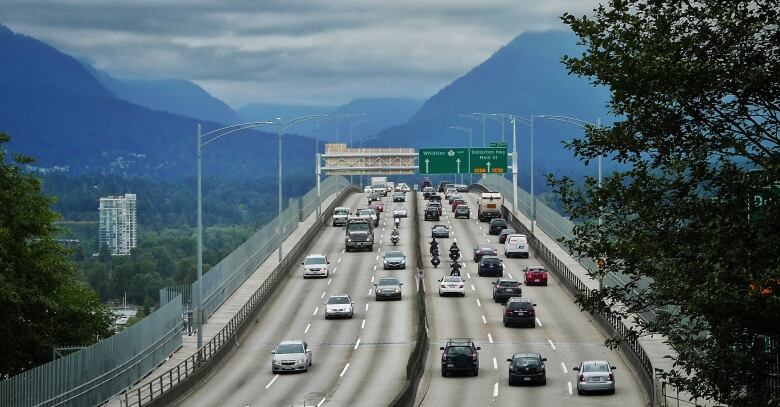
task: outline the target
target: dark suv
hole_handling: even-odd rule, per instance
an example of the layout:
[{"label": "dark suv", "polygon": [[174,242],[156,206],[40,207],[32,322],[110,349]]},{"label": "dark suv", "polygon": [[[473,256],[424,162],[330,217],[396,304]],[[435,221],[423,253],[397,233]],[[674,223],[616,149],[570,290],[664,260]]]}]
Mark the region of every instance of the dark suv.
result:
[{"label": "dark suv", "polygon": [[493,297],[494,301],[503,303],[512,297],[521,297],[522,295],[521,283],[517,280],[500,278],[493,282]]},{"label": "dark suv", "polygon": [[431,206],[425,208],[424,220],[427,221],[431,220],[434,221],[439,221],[440,219],[440,214],[437,208],[435,207],[429,207]]},{"label": "dark suv", "polygon": [[477,376],[479,372],[479,357],[478,352],[482,348],[475,345],[471,338],[453,338],[448,340],[445,346],[439,348],[443,351],[441,359],[442,376],[447,377],[450,373],[461,372],[469,373],[472,375]]},{"label": "dark suv", "polygon": [[536,304],[532,303],[529,298],[519,297],[515,297],[507,300],[504,311],[503,320],[504,326],[507,327],[513,324],[523,324],[532,328],[535,328],[535,308]]},{"label": "dark suv", "polygon": [[499,218],[491,219],[489,226],[489,235],[499,235],[503,229],[509,228],[505,219]]},{"label": "dark suv", "polygon": [[546,384],[546,371],[544,362],[548,359],[542,357],[539,353],[515,353],[511,358],[506,360],[510,363],[509,367],[508,382],[510,386],[528,383],[534,383],[544,385]]}]

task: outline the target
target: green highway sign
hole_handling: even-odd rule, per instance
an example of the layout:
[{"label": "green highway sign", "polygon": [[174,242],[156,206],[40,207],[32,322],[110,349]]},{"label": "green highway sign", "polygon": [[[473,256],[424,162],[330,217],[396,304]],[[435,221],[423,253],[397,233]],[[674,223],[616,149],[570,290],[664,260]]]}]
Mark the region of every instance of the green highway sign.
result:
[{"label": "green highway sign", "polygon": [[469,148],[429,148],[427,149],[420,149],[418,153],[418,161],[419,173],[424,174],[435,174],[468,173]]},{"label": "green highway sign", "polygon": [[470,148],[470,173],[487,174],[502,174],[507,173],[508,164],[506,147],[491,147],[487,148]]},{"label": "green highway sign", "polygon": [[423,148],[418,150],[418,166],[420,174],[435,174],[484,173],[502,174],[507,172],[507,147],[491,147],[489,148]]}]

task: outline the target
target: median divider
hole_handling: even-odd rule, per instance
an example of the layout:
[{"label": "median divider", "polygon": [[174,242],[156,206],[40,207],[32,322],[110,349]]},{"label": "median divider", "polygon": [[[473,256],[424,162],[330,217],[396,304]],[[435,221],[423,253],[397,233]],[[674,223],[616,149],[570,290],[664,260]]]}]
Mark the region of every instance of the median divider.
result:
[{"label": "median divider", "polygon": [[417,260],[416,265],[416,274],[417,284],[420,289],[416,291],[417,311],[418,321],[416,342],[407,362],[407,375],[405,383],[402,389],[390,404],[391,407],[409,407],[414,405],[418,384],[424,372],[426,358],[429,347],[429,342],[425,301],[425,290],[423,282],[423,257],[420,242],[420,227],[417,195],[414,191],[411,208],[414,214],[413,219],[414,229],[415,251]]},{"label": "median divider", "polygon": [[294,246],[288,250],[287,254],[245,304],[215,336],[192,355],[177,365],[161,374],[147,384],[137,389],[123,394],[120,399],[122,406],[165,406],[174,404],[176,400],[187,394],[191,388],[210,375],[214,368],[218,367],[221,361],[239,346],[238,340],[251,324],[267,299],[282,279],[298,263],[294,261],[303,254],[311,242],[325,226],[333,209],[341,204],[347,196],[361,191],[356,186],[350,185],[339,192],[336,198]]}]

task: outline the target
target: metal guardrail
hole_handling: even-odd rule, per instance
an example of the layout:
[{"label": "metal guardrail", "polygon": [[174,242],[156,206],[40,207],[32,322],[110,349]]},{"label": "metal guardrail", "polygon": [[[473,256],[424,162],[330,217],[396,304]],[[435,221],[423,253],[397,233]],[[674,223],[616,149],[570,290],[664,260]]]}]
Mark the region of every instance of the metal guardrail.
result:
[{"label": "metal guardrail", "polygon": [[[527,236],[529,244],[553,272],[559,276],[569,290],[574,294],[580,294],[587,297],[590,295],[590,290],[580,278],[568,268],[568,266],[551,251],[504,206],[501,207],[505,219],[519,232]],[[656,405],[656,381],[655,372],[650,359],[639,341],[635,339],[623,341],[620,348],[627,357],[629,362],[641,376],[641,382],[652,407]],[[628,328],[620,318],[600,313],[591,313],[594,320],[605,330],[616,336],[625,338]],[[484,192],[488,190],[484,185],[477,184],[470,186]]]},{"label": "metal guardrail", "polygon": [[119,398],[121,405],[129,407],[134,406],[164,406],[173,402],[189,388],[202,379],[227,355],[237,346],[238,336],[245,331],[263,304],[290,269],[297,264],[295,260],[303,254],[310,242],[327,222],[330,213],[348,194],[359,191],[356,186],[344,188],[323,214],[298,242],[288,251],[283,261],[276,266],[272,272],[244,305],[215,336],[193,354],[175,366],[162,373],[146,384],[134,390],[123,393]]},{"label": "metal guardrail", "polygon": [[414,214],[413,220],[414,224],[414,237],[413,241],[417,241],[415,249],[417,259],[416,266],[416,282],[419,288],[416,294],[418,316],[417,333],[417,340],[408,360],[407,365],[406,381],[402,389],[391,403],[390,407],[410,407],[414,405],[418,384],[424,372],[426,358],[430,343],[428,335],[426,307],[425,302],[425,290],[423,282],[423,270],[424,268],[422,250],[420,244],[420,225],[416,192],[412,192],[413,196],[411,208]]},{"label": "metal guardrail", "polygon": [[25,407],[38,406],[89,406],[103,403],[153,370],[182,344],[181,301],[180,295],[134,325],[93,345],[0,382],[0,405]]}]

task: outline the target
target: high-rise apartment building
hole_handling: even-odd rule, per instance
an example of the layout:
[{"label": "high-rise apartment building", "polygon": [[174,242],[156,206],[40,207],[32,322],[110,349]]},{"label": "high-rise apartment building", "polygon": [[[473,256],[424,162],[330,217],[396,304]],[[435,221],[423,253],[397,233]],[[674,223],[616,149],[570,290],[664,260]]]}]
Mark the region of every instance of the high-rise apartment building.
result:
[{"label": "high-rise apartment building", "polygon": [[126,194],[123,196],[111,196],[99,199],[99,247],[101,248],[105,245],[112,255],[129,255],[131,249],[136,247],[137,243],[136,194]]}]

